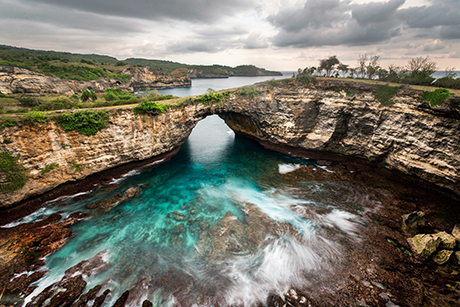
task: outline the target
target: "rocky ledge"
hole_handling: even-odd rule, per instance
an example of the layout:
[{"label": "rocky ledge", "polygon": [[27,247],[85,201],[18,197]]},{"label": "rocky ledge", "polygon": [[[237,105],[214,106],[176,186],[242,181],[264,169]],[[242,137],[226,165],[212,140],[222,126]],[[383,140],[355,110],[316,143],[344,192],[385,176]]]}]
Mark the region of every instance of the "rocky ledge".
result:
[{"label": "rocky ledge", "polygon": [[[139,161],[167,153],[181,145],[187,138],[198,121],[211,114],[217,114],[223,118],[231,129],[241,135],[255,139],[267,148],[290,154],[313,158],[317,155],[329,154],[335,160],[356,158],[424,180],[448,189],[460,195],[460,115],[457,109],[446,106],[433,107],[419,99],[422,92],[401,86],[393,99],[394,104],[384,105],[374,98],[375,85],[337,80],[322,79],[315,84],[303,85],[292,79],[274,86],[267,83],[256,85],[256,95],[249,95],[237,90],[232,91],[231,97],[222,102],[207,105],[185,103],[155,117],[145,115],[135,116],[131,109],[112,110],[110,124],[93,136],[83,136],[74,131],[66,132],[53,121],[35,126],[5,127],[0,129],[0,151],[20,156],[20,163],[29,170],[27,184],[15,193],[0,195],[0,207],[11,206],[29,197],[41,194],[69,181],[79,180],[96,173],[134,161]],[[53,163],[60,166],[43,175],[42,169]]]},{"label": "rocky ledge", "polygon": [[22,68],[7,66],[0,66],[0,92],[7,94],[22,93],[40,95],[48,94],[69,95],[76,93],[80,93],[85,89],[90,89],[96,92],[103,92],[108,88],[113,88],[117,87],[132,92],[136,89],[143,88],[155,88],[185,86],[191,86],[191,81],[189,77],[174,78],[170,74],[156,70],[152,70],[145,67],[127,67],[120,74],[127,74],[131,76],[129,83],[123,83],[119,80],[115,79],[103,78],[86,82],[58,78],[49,76]]}]

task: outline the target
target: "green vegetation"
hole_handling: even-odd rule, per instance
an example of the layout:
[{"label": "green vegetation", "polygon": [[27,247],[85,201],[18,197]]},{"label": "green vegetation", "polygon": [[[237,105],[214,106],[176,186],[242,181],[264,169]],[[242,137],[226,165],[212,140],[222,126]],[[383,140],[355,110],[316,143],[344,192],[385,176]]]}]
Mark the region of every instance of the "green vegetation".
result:
[{"label": "green vegetation", "polygon": [[296,81],[305,85],[310,84],[316,84],[317,81],[315,77],[302,74],[300,74],[296,76]]},{"label": "green vegetation", "polygon": [[58,163],[53,163],[49,165],[45,165],[45,168],[41,170],[42,175],[46,174],[47,173],[53,169],[60,166],[59,165]]},{"label": "green vegetation", "polygon": [[0,177],[4,178],[0,184],[0,193],[4,193],[13,192],[21,188],[25,185],[27,179],[25,174],[26,170],[23,166],[19,164],[19,156],[15,157],[9,153],[3,152],[0,155]]},{"label": "green vegetation", "polygon": [[74,102],[63,97],[59,97],[61,98],[57,98],[50,101],[46,101],[42,102],[42,104],[37,107],[38,110],[43,111],[58,110],[71,109],[78,106],[78,103]]},{"label": "green vegetation", "polygon": [[231,93],[228,91],[222,93],[216,92],[212,89],[208,89],[207,93],[202,95],[195,98],[190,98],[183,102],[186,102],[196,104],[201,103],[205,105],[209,105],[215,103],[222,103],[224,99],[230,97]]},{"label": "green vegetation", "polygon": [[139,105],[133,108],[134,113],[137,114],[143,114],[158,115],[162,113],[167,110],[168,110],[168,106],[166,105],[159,105],[156,103],[152,101],[145,100]]},{"label": "green vegetation", "polygon": [[10,139],[4,139],[3,142],[5,144],[10,144],[14,142]]},{"label": "green vegetation", "polygon": [[46,121],[46,113],[44,112],[36,111],[32,111],[23,115],[23,120],[25,123],[29,123],[35,125],[41,123],[45,123]]},{"label": "green vegetation", "polygon": [[116,67],[117,59],[111,57],[92,54],[88,55],[49,51],[36,50],[0,45],[0,65],[7,66],[12,66],[29,69],[30,70],[40,72],[46,75],[52,76],[64,79],[69,79],[81,81],[85,81],[96,80],[100,78],[110,78],[117,79],[124,83],[128,83],[132,79],[130,75],[120,73],[123,67]]},{"label": "green vegetation", "polygon": [[84,110],[82,111],[78,111],[71,114],[63,114],[57,117],[57,124],[63,127],[66,131],[75,130],[80,133],[87,136],[95,134],[102,128],[106,127],[109,116],[107,112],[101,111]]},{"label": "green vegetation", "polygon": [[95,92],[91,90],[87,89],[84,89],[80,97],[81,101],[84,102],[88,101],[90,98],[93,101],[97,100],[97,96]]},{"label": "green vegetation", "polygon": [[434,106],[442,104],[447,98],[451,97],[451,96],[450,92],[446,89],[442,88],[439,88],[432,92],[430,91],[424,91],[421,97],[422,100],[429,101],[431,106]]},{"label": "green vegetation", "polygon": [[258,96],[260,94],[260,90],[257,87],[253,86],[248,86],[241,89],[241,90],[236,92],[236,94],[241,95],[245,95],[250,97],[251,99]]},{"label": "green vegetation", "polygon": [[379,100],[382,104],[393,104],[395,103],[390,100],[395,96],[398,91],[398,87],[386,85],[378,85],[376,90],[374,94],[375,99]]},{"label": "green vegetation", "polygon": [[104,96],[103,96],[106,101],[121,100],[128,100],[134,96],[132,94],[127,92],[123,92],[122,89],[118,88],[109,88],[105,90]]},{"label": "green vegetation", "polygon": [[73,169],[74,167],[74,172],[78,172],[80,171],[82,166],[81,165],[81,164],[76,163],[75,160],[71,160],[73,161],[71,162]]},{"label": "green vegetation", "polygon": [[19,98],[19,103],[20,101],[21,106],[26,107],[32,107],[40,105],[42,103],[41,100],[36,97],[27,96],[23,96]]},{"label": "green vegetation", "polygon": [[4,118],[3,117],[1,126],[8,127],[16,126],[18,124],[17,120],[13,120],[8,118]]},{"label": "green vegetation", "polygon": [[282,75],[280,72],[270,71],[251,65],[241,65],[233,68],[229,66],[221,65],[191,65],[169,61],[155,60],[134,58],[130,58],[125,60],[127,64],[152,67],[170,73],[175,76],[180,77],[184,72],[184,68],[188,70],[193,70],[200,74],[212,75],[228,77],[229,75],[242,76],[249,76],[268,75],[266,76]]}]

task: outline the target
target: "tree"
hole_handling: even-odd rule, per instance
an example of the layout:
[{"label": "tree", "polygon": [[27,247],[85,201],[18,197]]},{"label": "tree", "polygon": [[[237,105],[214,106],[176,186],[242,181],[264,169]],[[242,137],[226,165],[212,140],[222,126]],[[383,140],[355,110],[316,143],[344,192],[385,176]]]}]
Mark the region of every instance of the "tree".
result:
[{"label": "tree", "polygon": [[358,71],[360,76],[362,78],[364,78],[366,71],[366,65],[368,58],[367,54],[366,53],[362,55],[359,55],[358,65],[357,69],[357,73]]},{"label": "tree", "polygon": [[334,69],[335,65],[337,65],[341,62],[337,59],[337,56],[336,55],[329,57],[330,58],[320,60],[320,64],[319,68],[322,70],[320,71],[325,70],[326,72],[326,76],[329,77],[331,73]]},{"label": "tree", "polygon": [[369,62],[366,67],[366,71],[368,79],[373,79],[379,70],[381,68],[379,64],[379,60],[380,56],[375,55],[370,57]]},{"label": "tree", "polygon": [[429,60],[428,55],[426,58],[422,57],[412,58],[414,59],[409,60],[407,65],[406,66],[407,69],[412,77],[420,76],[423,77],[428,77],[432,75],[436,70],[437,66],[436,62],[432,61]]},{"label": "tree", "polygon": [[337,68],[340,72],[341,70],[344,76],[345,76],[350,69],[349,70],[349,65],[343,64],[344,63],[339,63],[338,67]]},{"label": "tree", "polygon": [[414,59],[409,60],[407,64],[404,69],[400,72],[401,82],[410,84],[421,85],[429,85],[436,79],[430,76],[436,71],[437,67],[436,62],[429,60],[428,55],[426,58],[422,57],[412,58]]}]

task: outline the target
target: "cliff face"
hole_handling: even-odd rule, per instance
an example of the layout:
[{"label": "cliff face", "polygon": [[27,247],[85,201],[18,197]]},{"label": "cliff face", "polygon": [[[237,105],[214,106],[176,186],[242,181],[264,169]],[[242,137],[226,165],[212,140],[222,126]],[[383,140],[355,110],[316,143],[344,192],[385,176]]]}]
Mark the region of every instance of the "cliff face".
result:
[{"label": "cliff face", "polygon": [[80,93],[85,89],[90,89],[96,92],[103,92],[108,88],[118,87],[131,92],[135,89],[140,88],[156,88],[178,86],[191,86],[190,78],[186,77],[179,78],[175,78],[168,74],[160,71],[152,71],[143,67],[129,67],[122,71],[122,74],[128,74],[132,77],[129,83],[125,84],[120,81],[115,79],[103,78],[86,82],[56,78],[22,68],[12,67],[0,66],[0,92],[6,94],[21,93],[41,95],[46,94],[71,95],[75,93]]},{"label": "cliff face", "polygon": [[[93,136],[84,136],[75,131],[66,132],[52,121],[39,125],[25,125],[21,127],[10,127],[1,129],[0,151],[18,155],[23,166],[28,169],[28,180],[25,186],[13,194],[0,194],[0,207],[6,207],[34,195],[39,195],[54,188],[63,183],[82,179],[89,175],[103,171],[125,163],[142,160],[169,152],[184,143],[191,131],[198,121],[205,117],[202,106],[190,106],[180,110],[174,110],[155,117],[145,116],[134,116],[132,109],[112,111],[109,125]],[[43,175],[42,170],[53,163],[60,165]],[[12,144],[2,144],[5,139],[13,140]]]},{"label": "cliff face", "polygon": [[[264,93],[253,99],[241,96],[225,109],[222,116],[230,128],[239,133],[254,138],[266,147],[288,153],[312,156],[319,152],[361,158],[388,168],[418,177],[449,189],[460,195],[460,118],[458,110],[439,108],[431,108],[426,102],[422,103],[418,99],[423,92],[402,87],[393,99],[395,105],[383,105],[375,100],[371,92],[373,85],[328,80],[319,82],[316,86],[300,88],[287,88],[263,89]],[[346,90],[362,92],[347,98]]]},{"label": "cliff face", "polygon": [[[184,105],[155,117],[134,115],[131,109],[119,110],[112,114],[110,125],[89,138],[73,131],[67,132],[52,122],[44,125],[2,128],[0,143],[5,139],[13,140],[12,144],[0,144],[0,150],[20,155],[22,164],[30,170],[29,179],[25,186],[14,194],[0,196],[1,206],[6,207],[30,196],[43,193],[67,181],[81,179],[91,174],[129,162],[142,160],[168,152],[182,144],[198,121],[210,114],[219,114],[233,130],[240,134],[254,138],[268,148],[295,154],[299,152],[303,154],[330,153],[364,159],[382,166],[415,176],[449,189],[460,195],[460,125],[458,111],[431,107],[418,101],[421,92],[401,88],[394,99],[395,105],[383,105],[373,98],[371,85],[344,83],[329,80],[319,82],[316,86],[270,87],[263,85],[259,86],[260,94],[253,98],[233,92],[232,98],[220,105]],[[59,163],[58,167],[43,175],[40,170],[52,163]],[[347,89],[361,93],[351,96],[346,96]],[[81,171],[76,171],[73,163],[81,164]]]}]

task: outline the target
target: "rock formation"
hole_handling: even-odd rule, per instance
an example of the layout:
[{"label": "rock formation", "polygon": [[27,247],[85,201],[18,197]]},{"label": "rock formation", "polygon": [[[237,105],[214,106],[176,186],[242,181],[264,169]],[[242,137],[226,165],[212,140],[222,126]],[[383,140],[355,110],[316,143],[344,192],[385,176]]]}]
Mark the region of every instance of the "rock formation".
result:
[{"label": "rock formation", "polygon": [[[42,125],[1,128],[0,151],[20,156],[20,161],[29,171],[29,179],[24,187],[13,194],[0,195],[0,207],[10,206],[28,197],[46,192],[65,182],[83,179],[89,175],[133,161],[138,161],[170,152],[185,141],[198,121],[211,114],[219,114],[236,133],[257,140],[267,148],[294,155],[301,155],[313,158],[319,155],[332,154],[338,157],[354,157],[420,178],[451,190],[460,195],[460,150],[459,115],[458,110],[441,107],[432,107],[418,99],[423,92],[402,87],[393,99],[394,105],[384,105],[375,99],[372,92],[376,87],[368,84],[328,79],[319,81],[316,85],[302,85],[294,82],[278,87],[262,84],[257,85],[260,93],[253,97],[233,91],[232,96],[221,104],[184,104],[154,117],[146,115],[135,116],[131,109],[112,111],[110,124],[93,136],[83,136],[74,131],[66,132],[52,120]],[[58,167],[43,176],[40,170],[53,163],[59,163]],[[74,162],[82,166],[79,172],[73,167]],[[8,144],[2,143],[5,138],[13,141]],[[353,91],[354,95],[346,95],[347,91]]]},{"label": "rock formation", "polygon": [[127,67],[120,74],[131,74],[131,80],[126,84],[116,79],[103,78],[86,82],[58,78],[49,76],[22,68],[6,66],[0,66],[0,92],[7,94],[20,93],[40,95],[49,94],[56,94],[69,96],[75,93],[80,93],[85,89],[90,89],[96,92],[103,92],[108,88],[113,88],[117,87],[131,92],[135,89],[144,88],[155,88],[185,86],[191,86],[190,78],[187,77],[175,78],[167,73],[156,70],[151,70],[145,67]]}]

